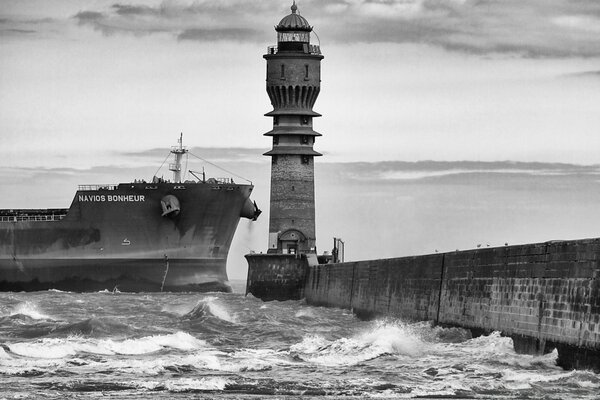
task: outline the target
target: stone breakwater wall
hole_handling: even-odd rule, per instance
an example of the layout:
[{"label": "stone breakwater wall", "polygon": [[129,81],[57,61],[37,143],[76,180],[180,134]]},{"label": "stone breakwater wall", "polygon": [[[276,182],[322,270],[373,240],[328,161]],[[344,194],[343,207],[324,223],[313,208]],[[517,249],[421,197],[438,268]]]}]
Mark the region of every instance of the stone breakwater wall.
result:
[{"label": "stone breakwater wall", "polygon": [[590,368],[600,373],[600,239],[572,240],[461,251],[440,254],[320,265],[307,268],[303,294],[309,304],[353,309],[359,316],[370,317],[382,315],[415,320],[429,320],[442,325],[466,328],[477,334],[498,331],[513,338],[517,352],[542,353],[558,349],[558,364],[566,368]]},{"label": "stone breakwater wall", "polygon": [[248,273],[246,285],[246,294],[250,293],[256,297],[265,301],[278,300],[297,300],[303,297],[305,281],[307,275],[308,263],[306,256],[286,254],[256,254],[252,253],[245,256],[248,263]]}]

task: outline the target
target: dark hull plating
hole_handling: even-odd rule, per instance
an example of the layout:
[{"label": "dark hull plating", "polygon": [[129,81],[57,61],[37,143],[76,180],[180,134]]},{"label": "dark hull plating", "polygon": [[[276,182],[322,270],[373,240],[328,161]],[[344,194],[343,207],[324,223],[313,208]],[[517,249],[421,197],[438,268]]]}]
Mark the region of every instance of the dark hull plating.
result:
[{"label": "dark hull plating", "polygon": [[[29,218],[5,218],[0,224],[0,291],[28,291],[54,289],[73,291],[121,290],[127,291],[230,291],[226,271],[226,259],[233,236],[241,215],[250,218],[254,208],[248,199],[253,187],[249,185],[194,183],[177,184],[167,183],[152,184],[135,183],[78,191],[64,219],[50,221],[36,221]],[[167,196],[176,197],[181,211],[164,215],[165,211],[161,202]]]}]

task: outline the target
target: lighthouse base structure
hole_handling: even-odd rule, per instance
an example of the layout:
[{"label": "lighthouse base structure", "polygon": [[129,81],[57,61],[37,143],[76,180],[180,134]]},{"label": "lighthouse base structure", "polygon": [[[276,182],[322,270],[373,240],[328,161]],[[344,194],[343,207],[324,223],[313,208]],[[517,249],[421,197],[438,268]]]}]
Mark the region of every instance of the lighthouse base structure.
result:
[{"label": "lighthouse base structure", "polygon": [[250,294],[265,301],[280,300],[278,301],[293,300],[298,300],[304,297],[304,292],[305,282],[309,265],[309,258],[304,254],[249,254],[245,256],[248,262],[248,272],[246,290],[246,295]]}]

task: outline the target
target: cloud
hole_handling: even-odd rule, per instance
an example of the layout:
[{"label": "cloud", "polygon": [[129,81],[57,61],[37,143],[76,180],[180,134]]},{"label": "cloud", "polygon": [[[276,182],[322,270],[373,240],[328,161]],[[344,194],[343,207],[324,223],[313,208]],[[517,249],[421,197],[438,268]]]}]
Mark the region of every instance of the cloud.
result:
[{"label": "cloud", "polygon": [[219,40],[254,41],[263,41],[267,39],[267,33],[262,29],[258,29],[261,25],[251,23],[252,16],[248,14],[247,9],[261,9],[261,5],[254,5],[250,8],[246,2],[236,0],[227,2],[205,0],[196,2],[166,1],[154,6],[143,4],[114,4],[104,10],[88,10],[79,12],[73,16],[79,25],[88,26],[107,35],[122,33],[126,34],[143,35],[158,33],[167,33],[179,40],[189,40],[205,42]]},{"label": "cloud", "polygon": [[[334,0],[325,3],[315,0],[299,1],[299,8],[324,40],[346,43],[356,42],[371,43],[421,43],[461,52],[480,54],[507,54],[528,57],[600,57],[600,2],[577,0],[492,0],[488,1],[468,0]],[[139,35],[166,32],[181,40],[212,41],[218,39],[256,42],[267,40],[273,33],[269,28],[277,23],[279,18],[290,12],[280,1],[270,0],[258,2],[249,2],[241,0],[201,0],[193,2],[166,1],[154,6],[142,4],[115,4],[103,10],[91,9],[77,13],[74,17],[80,25],[89,26],[106,34],[119,33],[131,33]]]},{"label": "cloud", "polygon": [[194,28],[196,29],[186,29],[177,36],[178,40],[212,41],[223,40],[233,40],[240,41],[250,37],[256,37],[260,36],[260,32],[252,29],[236,28],[208,29]]},{"label": "cloud", "polygon": [[600,70],[595,70],[597,71],[586,71],[574,73],[572,73],[564,75],[565,77],[570,78],[600,78]]},{"label": "cloud", "polygon": [[420,161],[416,162],[388,161],[369,163],[365,162],[339,163],[325,163],[318,167],[323,169],[324,173],[330,179],[358,183],[383,183],[390,184],[413,183],[457,183],[482,185],[486,182],[497,182],[505,180],[515,181],[520,179],[528,182],[534,180],[548,182],[567,178],[574,179],[585,179],[594,182],[600,178],[600,165],[594,165],[590,166],[556,163],[515,162],[509,161],[489,162],[467,161]]},{"label": "cloud", "polygon": [[57,22],[54,18],[39,18],[35,19],[14,17],[0,17],[0,36],[30,36],[37,33],[41,33],[45,27],[51,26]]},{"label": "cloud", "polygon": [[[265,158],[261,155],[269,149],[263,148],[239,148],[233,147],[229,148],[203,147],[193,147],[188,148],[190,155],[202,158],[212,162],[240,162],[244,161],[253,162],[257,162]],[[168,149],[162,148],[156,148],[138,152],[127,152],[119,153],[125,158],[135,157],[141,160],[161,160],[170,154]]]}]

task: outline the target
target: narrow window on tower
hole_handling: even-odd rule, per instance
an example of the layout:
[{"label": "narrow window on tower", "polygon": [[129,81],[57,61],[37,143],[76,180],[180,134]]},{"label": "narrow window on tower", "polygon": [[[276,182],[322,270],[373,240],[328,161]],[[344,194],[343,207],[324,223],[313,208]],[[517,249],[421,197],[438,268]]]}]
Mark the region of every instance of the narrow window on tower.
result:
[{"label": "narrow window on tower", "polygon": [[307,135],[303,135],[302,138],[301,143],[304,144],[308,144],[309,140],[309,137]]},{"label": "narrow window on tower", "polygon": [[308,80],[309,76],[309,65],[307,64],[305,64],[305,75],[304,79],[307,80]]},{"label": "narrow window on tower", "polygon": [[302,157],[302,163],[305,164],[309,164],[309,156],[305,155],[303,156]]},{"label": "narrow window on tower", "polygon": [[308,117],[307,116],[303,116],[302,115],[301,120],[302,125],[308,125],[309,121]]},{"label": "narrow window on tower", "polygon": [[285,79],[285,66],[283,63],[281,66],[281,79]]}]

